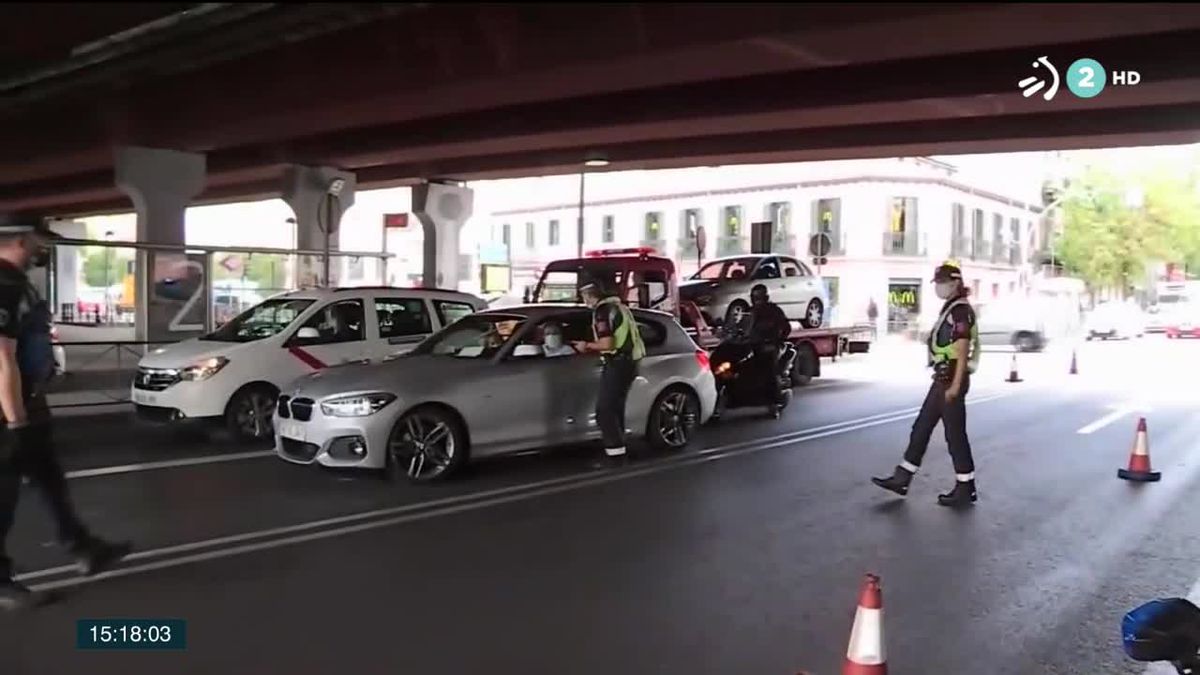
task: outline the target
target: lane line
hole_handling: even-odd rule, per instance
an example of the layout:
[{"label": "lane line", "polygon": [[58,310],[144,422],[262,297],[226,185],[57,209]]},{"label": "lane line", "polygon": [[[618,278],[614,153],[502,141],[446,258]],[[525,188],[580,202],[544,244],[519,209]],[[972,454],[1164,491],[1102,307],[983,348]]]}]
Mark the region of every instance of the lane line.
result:
[{"label": "lane line", "polygon": [[1084,435],[1090,434],[1111,424],[1132,412],[1130,408],[1123,407],[1115,410],[1093,422],[1078,429],[1076,433]]},{"label": "lane line", "polygon": [[190,466],[228,462],[259,458],[276,455],[274,450],[263,450],[188,458],[94,468],[66,472],[66,479],[74,479],[104,476]]},{"label": "lane line", "polygon": [[[707,449],[691,455],[659,461],[647,466],[632,469],[594,471],[528,485],[503,488],[486,493],[449,497],[443,500],[355,514],[265,531],[248,533],[215,539],[208,542],[229,543],[263,538],[267,532],[292,532],[321,527],[328,524],[373,518],[383,514],[402,514],[357,524],[193,554],[114,570],[92,577],[77,577],[57,580],[31,586],[34,591],[61,589],[135,574],[330,538],[544,497],[705,463],[857,431],[911,418],[917,412],[901,411],[890,416],[871,416],[856,424],[842,423],[764,439],[755,442],[734,444]],[[127,560],[142,559],[211,546],[205,541],[132,554]],[[19,581],[75,571],[74,566],[63,566],[17,575]],[[972,399],[966,403],[972,405],[1007,398],[1010,392]]]}]

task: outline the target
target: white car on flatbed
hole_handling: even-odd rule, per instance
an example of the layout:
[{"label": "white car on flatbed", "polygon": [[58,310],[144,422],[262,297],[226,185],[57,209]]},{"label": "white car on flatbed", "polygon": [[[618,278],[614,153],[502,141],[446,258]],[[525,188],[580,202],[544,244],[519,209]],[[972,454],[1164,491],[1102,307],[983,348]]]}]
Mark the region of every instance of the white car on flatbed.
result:
[{"label": "white car on flatbed", "polygon": [[462,317],[487,307],[482,299],[466,293],[441,289],[355,287],[298,291],[277,295],[251,308],[208,335],[155,349],[140,360],[130,395],[140,419],[155,422],[211,421],[222,425],[239,440],[272,438],[275,403],[281,389],[300,377],[331,366],[376,361],[410,350],[426,337]]}]

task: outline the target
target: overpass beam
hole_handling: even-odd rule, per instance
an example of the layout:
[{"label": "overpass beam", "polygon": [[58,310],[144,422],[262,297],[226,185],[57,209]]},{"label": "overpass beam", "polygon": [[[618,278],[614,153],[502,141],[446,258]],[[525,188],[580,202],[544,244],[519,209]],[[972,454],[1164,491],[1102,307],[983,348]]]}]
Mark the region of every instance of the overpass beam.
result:
[{"label": "overpass beam", "polygon": [[474,201],[474,191],[464,185],[452,182],[427,181],[412,188],[412,210],[423,226],[424,242],[422,284],[428,288],[445,288],[458,290],[461,283],[470,279],[470,275],[464,268],[469,262],[460,253],[460,237],[462,229],[473,213]]},{"label": "overpass beam", "polygon": [[313,167],[292,165],[285,170],[282,197],[295,213],[296,248],[326,251],[324,258],[301,257],[297,262],[295,283],[299,287],[326,286],[332,287],[337,285],[340,270],[329,254],[339,249],[339,234],[341,217],[355,202],[356,174],[329,167]]},{"label": "overpass beam", "polygon": [[[188,205],[205,187],[207,167],[205,155],[153,148],[126,146],[117,148],[115,155],[115,185],[132,200],[136,213],[136,238],[138,242],[181,246],[185,244],[185,213]],[[154,286],[151,251],[138,250],[136,255],[135,334],[138,340],[178,340],[191,336],[182,334],[203,332],[208,307],[182,310],[179,314],[198,314],[202,317],[199,328],[191,321],[183,323],[173,310],[151,313],[149,300]],[[207,300],[207,292],[200,296]]]}]

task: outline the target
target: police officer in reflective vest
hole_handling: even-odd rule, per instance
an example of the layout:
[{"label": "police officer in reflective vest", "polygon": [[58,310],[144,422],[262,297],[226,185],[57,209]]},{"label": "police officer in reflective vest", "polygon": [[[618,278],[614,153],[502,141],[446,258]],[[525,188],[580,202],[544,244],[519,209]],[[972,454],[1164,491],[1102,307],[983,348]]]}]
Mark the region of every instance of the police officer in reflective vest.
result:
[{"label": "police officer in reflective vest", "polygon": [[596,408],[596,419],[602,433],[605,447],[605,458],[599,465],[608,468],[626,462],[625,431],[625,410],[628,393],[637,375],[638,363],[645,355],[645,349],[637,324],[631,311],[611,292],[602,283],[593,281],[581,287],[581,295],[585,303],[593,309],[594,341],[574,343],[575,348],[582,353],[600,353],[602,370]]},{"label": "police officer in reflective vest", "polygon": [[965,397],[970,389],[970,378],[978,362],[979,342],[975,313],[968,301],[960,267],[956,263],[948,261],[936,269],[934,279],[936,293],[945,303],[928,340],[929,360],[934,370],[933,381],[912,429],[908,446],[902,461],[889,478],[871,478],[875,484],[902,496],[906,495],[913,477],[920,467],[933,431],[941,420],[956,475],[955,487],[949,492],[938,496],[938,503],[945,506],[963,506],[975,503],[977,497],[974,472],[975,468],[966,428]]},{"label": "police officer in reflective vest", "polygon": [[55,456],[51,432],[51,420],[44,389],[55,369],[51,336],[51,311],[27,278],[27,269],[47,265],[49,241],[56,238],[40,217],[0,215],[0,412],[4,413],[0,441],[0,609],[13,610],[36,604],[34,595],[15,579],[3,544],[14,521],[22,477],[27,477],[42,493],[57,526],[59,538],[76,560],[81,573],[92,575],[104,570],[131,552],[128,543],[110,543],[91,535],[78,517],[70,501],[65,475]]}]

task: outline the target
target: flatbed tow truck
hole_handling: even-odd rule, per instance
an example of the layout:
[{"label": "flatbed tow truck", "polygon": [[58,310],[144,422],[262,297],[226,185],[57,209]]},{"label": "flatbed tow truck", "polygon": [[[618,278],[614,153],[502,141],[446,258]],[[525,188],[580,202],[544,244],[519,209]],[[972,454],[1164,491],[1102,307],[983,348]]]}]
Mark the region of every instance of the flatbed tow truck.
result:
[{"label": "flatbed tow truck", "polygon": [[[680,300],[676,267],[671,259],[657,255],[655,249],[647,247],[593,250],[581,258],[559,259],[546,264],[535,287],[526,290],[525,302],[580,302],[579,288],[582,281],[591,278],[605,279],[619,292],[623,301],[632,306],[671,313],[702,348],[711,351],[720,341],[719,332],[706,322],[700,310],[692,303]],[[793,331],[786,340],[796,347],[798,354],[792,374],[793,385],[802,386],[821,374],[821,357],[836,359],[844,355],[869,352],[872,333],[870,325],[805,329],[797,322],[792,322]]]}]

